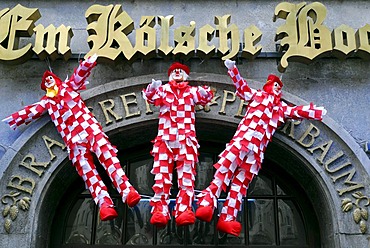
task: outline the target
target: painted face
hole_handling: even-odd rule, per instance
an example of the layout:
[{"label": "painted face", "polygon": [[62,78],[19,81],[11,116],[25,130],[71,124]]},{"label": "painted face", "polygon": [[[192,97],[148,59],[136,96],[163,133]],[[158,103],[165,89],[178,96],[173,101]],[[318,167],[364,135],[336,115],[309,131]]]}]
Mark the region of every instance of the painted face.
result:
[{"label": "painted face", "polygon": [[56,82],[56,81],[53,76],[50,75],[46,77],[45,80],[45,87],[47,88],[51,88],[55,86]]},{"label": "painted face", "polygon": [[184,70],[180,69],[175,69],[171,72],[170,76],[170,80],[171,79],[177,82],[181,82],[185,80],[186,80],[187,76],[186,72]]},{"label": "painted face", "polygon": [[281,86],[278,82],[274,82],[273,87],[273,92],[276,96],[280,94],[281,94],[282,87]]}]

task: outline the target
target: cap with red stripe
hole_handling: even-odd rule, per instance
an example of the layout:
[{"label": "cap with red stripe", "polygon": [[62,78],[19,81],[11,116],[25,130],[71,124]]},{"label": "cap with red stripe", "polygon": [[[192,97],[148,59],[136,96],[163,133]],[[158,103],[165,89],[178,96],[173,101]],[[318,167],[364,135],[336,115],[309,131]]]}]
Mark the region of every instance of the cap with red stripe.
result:
[{"label": "cap with red stripe", "polygon": [[185,65],[178,62],[175,62],[169,67],[168,72],[168,76],[170,76],[171,72],[176,69],[180,69],[184,70],[189,76],[190,71],[189,67]]}]

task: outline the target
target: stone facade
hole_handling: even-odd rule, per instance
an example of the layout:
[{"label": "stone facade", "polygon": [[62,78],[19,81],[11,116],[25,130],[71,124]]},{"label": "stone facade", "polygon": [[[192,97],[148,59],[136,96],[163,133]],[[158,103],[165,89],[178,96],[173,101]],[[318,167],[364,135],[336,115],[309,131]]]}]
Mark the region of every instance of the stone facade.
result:
[{"label": "stone facade", "polygon": [[[280,73],[277,66],[282,55],[276,51],[275,33],[285,20],[272,21],[277,1],[175,1],[147,1],[94,1],[96,5],[122,4],[122,8],[131,17],[138,29],[141,16],[163,16],[174,15],[174,24],[170,27],[171,41],[173,30],[183,25],[188,26],[191,21],[195,21],[197,29],[207,24],[215,27],[214,16],[231,15],[230,24],[236,24],[240,31],[254,24],[262,33],[261,41],[262,51],[254,61],[237,56],[239,70],[244,77],[249,80],[252,87],[261,89],[269,73],[281,74],[284,84],[283,99],[298,105],[312,102],[327,109],[328,113],[322,122],[291,123],[275,134],[272,152],[266,155],[273,161],[286,164],[286,168],[307,190],[307,194],[313,197],[312,201],[320,221],[322,247],[369,247],[369,222],[363,217],[358,222],[352,217],[356,208],[367,212],[370,193],[370,154],[365,152],[364,145],[370,141],[370,113],[368,109],[370,81],[370,62],[354,55],[344,60],[328,55],[309,64],[291,62],[284,73]],[[0,222],[0,247],[48,247],[50,222],[63,190],[74,179],[65,175],[64,165],[68,162],[66,150],[49,117],[45,116],[36,122],[15,130],[9,129],[4,123],[0,123],[0,194],[2,198],[1,211],[14,205],[12,214],[4,212]],[[88,88],[82,95],[109,135],[121,150],[148,142],[155,132],[157,111],[154,107],[150,113],[139,91],[154,78],[167,81],[167,67],[177,58],[164,58],[157,56],[150,59],[139,59],[128,62],[124,60],[111,63],[100,61],[90,77]],[[191,68],[190,80],[195,84],[207,84],[217,89],[218,100],[207,111],[202,110],[197,113],[199,121],[198,136],[225,143],[235,130],[238,120],[239,102],[223,105],[223,100],[230,99],[233,87],[220,57],[213,56],[207,59],[192,57],[184,62]],[[38,8],[41,15],[36,24],[59,26],[63,24],[71,27],[74,34],[70,44],[72,55],[68,62],[60,59],[50,62],[53,72],[63,78],[71,74],[79,59],[89,52],[87,25],[85,13],[94,3],[83,1],[1,1],[0,9],[13,8],[18,4],[28,8]],[[21,64],[0,63],[0,119],[41,98],[44,93],[40,88],[41,77],[50,64],[40,60],[35,56]],[[356,30],[370,24],[369,1],[322,1],[328,11],[323,24],[331,30],[345,24]],[[116,118],[104,110],[112,101],[115,105],[114,112],[123,118]],[[21,39],[20,46],[35,42],[33,37]],[[288,162],[280,154],[294,154]],[[304,170],[310,176],[310,180],[300,174],[300,169]],[[301,164],[304,168],[295,168],[295,162]],[[211,124],[215,127],[211,130],[206,126]],[[120,141],[119,137],[125,137],[125,141]],[[288,1],[297,5],[301,2]],[[313,186],[311,180],[317,182]],[[144,128],[148,131],[142,134]]]}]

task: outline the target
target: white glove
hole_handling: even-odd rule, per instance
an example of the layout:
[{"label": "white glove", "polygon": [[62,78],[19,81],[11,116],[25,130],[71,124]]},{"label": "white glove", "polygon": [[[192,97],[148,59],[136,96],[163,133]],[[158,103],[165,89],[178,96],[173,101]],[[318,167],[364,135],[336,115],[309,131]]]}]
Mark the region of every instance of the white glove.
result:
[{"label": "white glove", "polygon": [[206,97],[208,95],[206,91],[203,87],[198,87],[198,90],[201,96]]},{"label": "white glove", "polygon": [[232,70],[233,69],[235,65],[235,61],[234,61],[227,59],[224,61],[224,65],[230,70]]},{"label": "white glove", "polygon": [[154,90],[158,88],[162,85],[162,81],[160,80],[158,80],[152,79],[152,83],[150,85],[149,89],[150,91]]},{"label": "white glove", "polygon": [[327,111],[324,107],[318,107],[316,108],[322,111],[322,116],[326,115]]},{"label": "white glove", "polygon": [[93,55],[88,57],[86,61],[89,63],[93,63],[97,60],[98,56],[96,53],[94,54]]}]

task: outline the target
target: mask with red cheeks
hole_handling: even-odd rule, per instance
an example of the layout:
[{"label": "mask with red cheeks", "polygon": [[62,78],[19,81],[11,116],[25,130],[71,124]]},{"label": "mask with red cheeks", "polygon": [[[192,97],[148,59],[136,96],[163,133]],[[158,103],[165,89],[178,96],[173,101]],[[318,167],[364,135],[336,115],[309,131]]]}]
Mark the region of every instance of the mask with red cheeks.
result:
[{"label": "mask with red cheeks", "polygon": [[281,96],[281,90],[283,86],[283,84],[280,79],[280,78],[272,74],[268,76],[267,81],[263,88],[264,91],[270,94],[272,94],[276,96]]},{"label": "mask with red cheeks", "polygon": [[49,71],[46,71],[43,76],[41,84],[41,89],[45,91],[52,82],[53,80],[55,81],[55,85],[59,86],[62,82],[60,78],[59,78],[53,73]]}]

